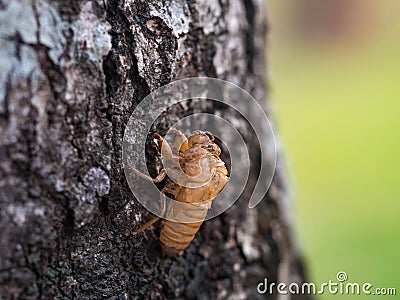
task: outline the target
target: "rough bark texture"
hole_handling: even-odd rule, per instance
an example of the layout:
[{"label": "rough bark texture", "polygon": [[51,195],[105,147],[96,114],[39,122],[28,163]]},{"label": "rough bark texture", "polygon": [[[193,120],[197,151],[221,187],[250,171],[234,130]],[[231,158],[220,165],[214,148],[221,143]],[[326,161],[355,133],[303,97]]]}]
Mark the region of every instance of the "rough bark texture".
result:
[{"label": "rough bark texture", "polygon": [[[257,0],[160,1],[118,0],[99,1],[0,0],[0,275],[0,299],[65,299],[188,298],[237,299],[265,297],[257,294],[256,285],[267,277],[269,282],[303,282],[303,270],[290,233],[290,214],[279,161],[275,178],[268,195],[257,209],[249,210],[244,198],[222,215],[204,223],[195,239],[184,254],[168,258],[161,257],[158,242],[159,226],[155,226],[142,235],[134,237],[130,234],[150,216],[132,195],[123,173],[121,147],[125,125],[135,106],[151,91],[173,80],[199,75],[221,78],[242,86],[261,102],[265,101],[264,70],[265,7]],[[236,117],[219,105],[193,101],[185,105],[172,107],[159,123],[163,130],[189,112],[211,110],[231,119]]]}]

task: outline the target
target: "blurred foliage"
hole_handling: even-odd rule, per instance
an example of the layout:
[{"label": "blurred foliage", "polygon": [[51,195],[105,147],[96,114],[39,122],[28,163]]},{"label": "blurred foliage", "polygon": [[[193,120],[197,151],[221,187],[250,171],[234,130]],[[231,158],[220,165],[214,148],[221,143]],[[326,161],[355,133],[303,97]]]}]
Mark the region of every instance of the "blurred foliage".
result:
[{"label": "blurred foliage", "polygon": [[[310,3],[304,0],[298,2],[273,0],[269,2],[271,30],[269,38],[268,56],[270,69],[269,80],[278,129],[287,158],[294,188],[295,217],[299,230],[297,235],[308,264],[309,281],[319,283],[335,280],[338,271],[345,271],[349,278],[347,282],[370,283],[375,287],[395,287],[400,295],[400,182],[400,20],[398,16],[400,2],[393,0],[382,1],[363,0],[363,9],[353,0],[354,5],[345,8],[357,11],[345,13],[351,22],[344,21],[334,30],[326,30],[326,24],[336,24],[332,20],[328,22],[330,8],[324,11],[324,19],[312,15],[319,12],[315,9],[299,9],[299,5]],[[339,299],[360,299],[364,296],[349,296],[335,295]],[[320,30],[311,30],[310,24],[318,28],[320,18],[325,21]],[[333,295],[325,293],[317,299],[334,299]],[[301,20],[314,19],[305,25]],[[393,300],[399,296],[385,296]],[[336,5],[345,5],[341,0]]]}]

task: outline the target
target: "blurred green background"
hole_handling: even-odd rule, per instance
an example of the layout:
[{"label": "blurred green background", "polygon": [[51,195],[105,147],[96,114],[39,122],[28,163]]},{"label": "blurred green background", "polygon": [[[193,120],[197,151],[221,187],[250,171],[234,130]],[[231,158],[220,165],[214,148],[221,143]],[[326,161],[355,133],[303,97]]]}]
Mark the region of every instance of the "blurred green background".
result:
[{"label": "blurred green background", "polygon": [[[398,299],[400,292],[400,77],[400,0],[377,1],[373,0],[306,0],[288,1],[272,0],[268,2],[270,27],[268,50],[269,78],[272,103],[280,138],[285,152],[293,190],[295,222],[298,228],[297,236],[298,242],[306,258],[309,280],[318,284],[336,279],[338,271],[345,271],[349,277],[347,282],[370,283],[375,287],[396,287],[398,296],[369,296],[375,298]],[[326,293],[317,299],[364,299],[365,296],[331,295]]]}]

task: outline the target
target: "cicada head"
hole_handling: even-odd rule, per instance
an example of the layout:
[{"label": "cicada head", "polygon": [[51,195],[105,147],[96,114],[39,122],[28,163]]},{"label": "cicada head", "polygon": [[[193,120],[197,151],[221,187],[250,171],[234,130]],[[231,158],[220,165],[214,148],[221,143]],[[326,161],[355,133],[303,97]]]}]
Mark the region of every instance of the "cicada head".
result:
[{"label": "cicada head", "polygon": [[192,135],[188,138],[188,146],[189,148],[194,146],[198,144],[202,144],[211,143],[214,141],[214,137],[210,132],[206,131],[202,131],[198,130],[199,131],[194,131]]},{"label": "cicada head", "polygon": [[188,138],[188,146],[189,148],[196,147],[207,149],[208,155],[215,155],[219,156],[221,152],[221,150],[218,145],[214,143],[214,139],[215,139],[213,134],[207,131],[203,131],[197,130],[199,131],[194,131],[192,135]]}]

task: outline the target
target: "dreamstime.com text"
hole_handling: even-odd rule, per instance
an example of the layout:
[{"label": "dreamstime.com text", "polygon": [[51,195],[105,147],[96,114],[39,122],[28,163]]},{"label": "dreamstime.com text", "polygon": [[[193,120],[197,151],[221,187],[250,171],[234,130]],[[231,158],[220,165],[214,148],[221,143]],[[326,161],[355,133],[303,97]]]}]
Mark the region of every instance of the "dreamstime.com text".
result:
[{"label": "dreamstime.com text", "polygon": [[276,293],[285,295],[290,294],[294,295],[301,294],[308,294],[317,295],[321,294],[344,295],[396,295],[396,288],[390,287],[387,288],[383,287],[375,287],[370,283],[363,283],[347,282],[348,278],[347,274],[344,272],[337,272],[336,278],[338,282],[330,280],[317,286],[315,283],[292,283],[288,284],[284,283],[269,283],[266,277],[263,282],[260,282],[257,286],[257,291],[261,294],[274,294]]}]

